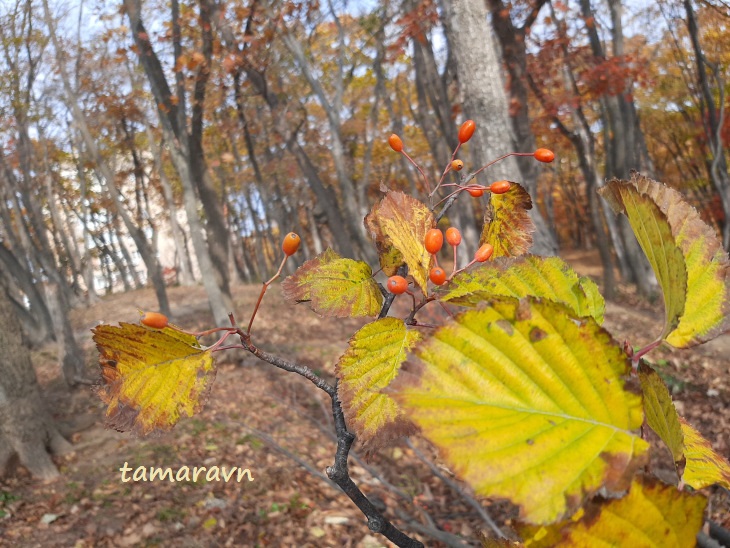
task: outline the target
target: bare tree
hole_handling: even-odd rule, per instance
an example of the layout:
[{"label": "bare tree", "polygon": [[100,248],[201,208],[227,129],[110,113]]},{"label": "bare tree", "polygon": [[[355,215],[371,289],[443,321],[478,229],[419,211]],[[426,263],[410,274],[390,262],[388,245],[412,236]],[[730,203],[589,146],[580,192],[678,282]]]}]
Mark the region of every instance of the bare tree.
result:
[{"label": "bare tree", "polygon": [[97,142],[92,135],[87,118],[81,108],[65,66],[65,59],[64,50],[56,33],[56,28],[48,6],[48,1],[44,0],[43,4],[45,24],[54,47],[57,61],[57,67],[62,81],[64,100],[73,120],[74,125],[80,135],[84,147],[94,163],[94,167],[99,179],[111,196],[112,211],[120,216],[130,236],[133,240],[147,269],[148,275],[152,282],[158,301],[159,310],[170,316],[170,308],[161,267],[154,250],[147,239],[143,227],[136,224],[124,205],[120,191],[117,187],[113,170],[101,153]]},{"label": "bare tree", "polygon": [[[132,36],[138,53],[138,60],[146,75],[155,102],[162,132],[174,166],[183,188],[183,200],[196,256],[215,321],[220,325],[225,325],[233,305],[230,292],[229,271],[229,235],[220,201],[209,176],[203,148],[203,127],[206,89],[209,77],[213,45],[212,29],[209,10],[201,4],[200,17],[203,61],[197,69],[192,97],[188,96],[182,71],[176,71],[174,90],[167,81],[163,67],[151,42],[143,20],[141,0],[124,0],[124,8],[130,24]],[[179,4],[177,0],[171,0],[172,39],[175,62],[182,57],[182,41]],[[202,203],[205,214],[205,224],[198,219],[197,199]],[[185,107],[190,102],[191,114],[189,124]],[[204,228],[207,236],[207,241],[203,239],[200,228]]]}]

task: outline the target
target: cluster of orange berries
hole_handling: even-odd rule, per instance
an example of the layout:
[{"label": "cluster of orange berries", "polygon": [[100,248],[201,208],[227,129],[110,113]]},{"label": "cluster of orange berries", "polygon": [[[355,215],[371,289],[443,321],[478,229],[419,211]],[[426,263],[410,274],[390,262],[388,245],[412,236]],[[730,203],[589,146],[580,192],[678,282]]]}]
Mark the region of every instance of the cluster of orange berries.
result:
[{"label": "cluster of orange berries", "polygon": [[[429,271],[429,278],[434,285],[442,286],[449,278],[443,268],[440,267],[435,259],[435,255],[441,250],[445,239],[448,244],[455,248],[459,246],[462,240],[462,236],[459,230],[455,227],[451,227],[446,230],[444,239],[444,233],[439,229],[435,228],[428,230],[424,238],[424,245],[426,249],[434,258],[436,265]],[[408,287],[408,282],[404,277],[397,275],[389,277],[386,287],[390,293],[397,294],[401,294],[407,291]],[[476,252],[473,259],[468,266],[477,262],[481,263],[490,259],[493,255],[494,249],[491,244],[487,243],[481,246]],[[456,272],[455,270],[451,276]]]},{"label": "cluster of orange berries", "polygon": [[[501,180],[495,182],[488,186],[484,186],[476,184],[470,185],[464,188],[471,196],[477,198],[483,196],[485,191],[489,191],[493,194],[502,194],[508,192],[511,186],[510,182],[505,180]],[[470,140],[474,133],[476,128],[476,123],[472,120],[467,120],[460,126],[458,134],[459,147]],[[555,156],[551,150],[543,148],[539,148],[533,154],[523,153],[512,153],[509,155],[526,156],[532,156],[537,160],[544,163],[549,163],[553,161]],[[410,160],[404,151],[404,146],[401,138],[396,134],[392,134],[388,140],[390,147],[396,152],[404,154]],[[448,166],[444,174],[448,171],[461,171],[464,166],[464,162],[459,159],[453,159]],[[458,146],[454,154],[458,151]]]},{"label": "cluster of orange berries", "polygon": [[[429,279],[436,285],[441,286],[457,272],[455,265],[451,277],[447,277],[446,272],[439,266],[435,256],[441,249],[443,245],[444,236],[440,229],[429,229],[424,240],[425,249],[434,257],[436,265],[430,270]],[[466,120],[460,127],[458,133],[459,144],[453,153],[451,162],[444,171],[444,177],[449,170],[458,172],[464,168],[464,161],[454,158],[460,146],[469,141],[475,132],[476,126],[474,120]],[[503,194],[509,191],[512,184],[506,180],[500,180],[492,183],[488,186],[473,184],[460,188],[456,191],[466,190],[472,197],[482,197],[487,190],[493,194]],[[496,160],[500,160],[507,156],[532,156],[537,160],[544,163],[551,163],[556,156],[550,149],[540,148],[533,153],[510,153]],[[388,278],[387,289],[394,294],[402,294],[408,290],[408,282],[403,276],[395,275]],[[491,258],[494,252],[492,244],[485,243],[476,252],[474,258],[467,267],[476,262],[484,262]],[[403,142],[397,134],[391,134],[388,140],[390,147],[396,152],[401,153],[415,165],[419,166],[405,153]],[[461,235],[458,229],[452,227],[446,230],[446,240],[455,249],[461,242]],[[491,162],[474,173],[471,178],[495,162]],[[440,181],[437,188],[442,185]]]}]

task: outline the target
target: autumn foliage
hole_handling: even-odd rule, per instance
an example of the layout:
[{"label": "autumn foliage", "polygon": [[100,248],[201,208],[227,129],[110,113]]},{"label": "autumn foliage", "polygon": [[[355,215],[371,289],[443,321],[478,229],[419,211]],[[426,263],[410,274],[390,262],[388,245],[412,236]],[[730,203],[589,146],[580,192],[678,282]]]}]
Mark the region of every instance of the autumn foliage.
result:
[{"label": "autumn foliage", "polygon": [[[730,261],[713,232],[678,192],[637,173],[629,180],[613,180],[600,192],[614,211],[626,215],[662,287],[667,313],[653,343],[636,351],[602,327],[605,303],[595,283],[558,258],[529,255],[534,227],[528,214],[533,202],[519,182],[492,183],[477,253],[468,265],[439,266],[444,240],[454,249],[463,242],[459,228],[437,229],[453,199],[468,191],[478,170],[461,175],[457,182],[440,181],[426,201],[387,187],[364,221],[379,254],[377,269],[328,249],[301,266],[281,284],[284,296],[293,305],[304,304],[321,316],[375,318],[353,334],[336,365],[334,386],[307,368],[287,364],[253,345],[249,331],[240,329],[231,315],[231,325],[207,330],[223,335],[212,347],[201,347],[197,337],[175,326],[101,326],[94,329],[105,384],[101,392],[110,426],[143,434],[171,428],[181,418],[197,412],[214,378],[213,354],[229,345],[247,350],[268,363],[299,373],[332,396],[335,420],[341,411],[345,425],[368,455],[402,436],[420,434],[439,449],[445,464],[481,496],[506,499],[520,507],[519,533],[531,546],[586,545],[627,540],[614,515],[633,520],[636,538],[650,537],[663,546],[688,546],[702,525],[705,496],[665,484],[644,472],[650,456],[644,426],[654,429],[674,457],[678,482],[698,490],[715,483],[730,488],[730,464],[690,425],[678,415],[665,384],[644,357],[661,343],[684,349],[707,341],[730,328]],[[417,314],[427,306],[443,306],[451,317],[440,325],[421,324]],[[402,317],[387,316],[394,299],[404,299],[408,312]],[[287,257],[296,251],[299,236],[287,235],[282,248]],[[459,131],[460,145],[470,139],[475,128],[466,121]],[[554,160],[553,152],[540,148],[533,157],[542,162]],[[406,154],[401,140],[393,135],[388,142],[395,152]],[[439,200],[435,189],[440,189],[447,197]]]}]

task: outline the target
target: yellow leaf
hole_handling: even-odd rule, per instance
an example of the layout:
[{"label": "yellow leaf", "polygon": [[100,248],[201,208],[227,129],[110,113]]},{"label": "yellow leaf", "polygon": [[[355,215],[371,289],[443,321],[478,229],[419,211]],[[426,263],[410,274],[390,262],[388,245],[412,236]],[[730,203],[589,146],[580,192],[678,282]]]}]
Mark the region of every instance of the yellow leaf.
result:
[{"label": "yellow leaf", "polygon": [[663,292],[665,303],[665,326],[661,336],[663,338],[675,329],[684,310],[687,291],[687,274],[683,255],[672,234],[672,228],[666,215],[659,207],[652,198],[637,191],[634,186],[614,179],[599,191],[609,202],[616,213],[620,211],[626,214],[637,238],[655,273]]},{"label": "yellow leaf", "polygon": [[527,253],[533,242],[532,234],[536,230],[528,212],[532,207],[532,201],[528,192],[518,183],[511,182],[510,190],[503,194],[492,194],[487,208],[484,215],[484,224],[479,244],[489,243],[494,247],[493,258],[504,256],[511,257],[517,256]]},{"label": "yellow leaf", "polygon": [[724,458],[716,453],[709,442],[695,429],[680,417],[681,428],[684,435],[684,452],[686,463],[683,478],[684,483],[696,489],[700,489],[711,485],[718,484],[730,490],[730,463]]},{"label": "yellow leaf", "polygon": [[583,517],[577,521],[572,520],[541,528],[525,527],[520,532],[526,537],[525,546],[531,548],[551,548],[555,546],[577,548],[607,546],[639,548],[684,548],[696,545],[696,536],[702,525],[704,512],[707,501],[703,496],[679,491],[674,487],[654,480],[637,478],[633,483],[628,494],[620,499],[603,500],[589,504]]},{"label": "yellow leaf", "polygon": [[638,372],[643,394],[644,407],[647,423],[657,434],[667,446],[676,464],[683,460],[684,438],[680,424],[680,419],[675,408],[668,390],[664,382],[654,369],[642,362]]},{"label": "yellow leaf", "polygon": [[403,321],[395,318],[382,318],[366,325],[353,335],[349,342],[349,347],[339,360],[335,370],[339,381],[341,402],[349,428],[353,430],[367,452],[370,452],[390,439],[411,434],[415,431],[405,419],[394,401],[387,394],[381,393],[397,375],[409,349],[416,343],[420,336],[416,331],[407,329]]},{"label": "yellow leaf", "polygon": [[592,316],[598,323],[602,323],[605,303],[594,282],[586,277],[579,277],[568,264],[557,257],[542,257],[528,255],[515,258],[500,258],[490,262],[476,265],[456,275],[448,285],[437,291],[439,300],[462,306],[473,306],[496,296],[524,297],[531,296],[547,299],[564,304],[579,316]]},{"label": "yellow leaf", "polygon": [[119,431],[133,430],[143,436],[157,430],[169,430],[184,416],[192,416],[199,411],[215,376],[215,366],[211,353],[200,348],[195,338],[171,328],[155,330],[134,324],[123,323],[118,326],[102,325],[93,329],[93,338],[100,353],[103,385],[99,391],[100,398],[109,405],[106,414],[106,425]]},{"label": "yellow leaf", "polygon": [[312,310],[324,316],[341,317],[372,316],[377,315],[381,308],[383,296],[372,276],[372,271],[367,263],[343,258],[329,248],[318,256],[304,263],[293,275],[286,278],[282,284],[282,290],[285,298],[292,303],[307,302]]},{"label": "yellow leaf", "polygon": [[[407,264],[410,274],[421,288],[425,294],[427,290],[428,276],[431,262],[431,256],[425,248],[424,239],[427,231],[434,226],[434,218],[432,213],[425,204],[410,196],[398,191],[388,191],[383,199],[375,205],[365,220],[366,225],[376,243],[380,243],[379,250],[382,254],[390,247],[395,248],[402,256],[402,260]],[[394,262],[392,258],[388,262]]]},{"label": "yellow leaf", "polygon": [[[679,193],[663,184],[638,174],[633,174],[631,181],[612,180],[600,191],[616,212],[626,212],[633,229],[640,241],[642,232],[652,232],[651,224],[661,226],[661,240],[645,240],[642,245],[662,286],[668,321],[663,336],[668,343],[678,348],[685,348],[708,341],[730,328],[730,260],[712,228],[702,221],[697,211],[687,203]],[[683,266],[679,266],[676,252],[672,248],[680,249]],[[647,199],[655,204],[655,208],[645,206]],[[666,234],[665,224],[670,227],[670,235]]]},{"label": "yellow leaf", "polygon": [[421,430],[424,436],[440,449],[445,459],[481,496],[506,497],[521,506],[521,514],[532,523],[550,523],[574,512],[585,498],[603,487],[612,492],[626,489],[635,470],[645,462],[648,444],[633,433],[643,422],[640,397],[625,390],[623,377],[629,370],[628,360],[618,344],[591,317],[578,320],[562,305],[548,301],[502,297],[493,299],[485,309],[464,312],[419,344],[415,351],[421,361],[411,373],[406,366],[390,389],[403,411]]}]

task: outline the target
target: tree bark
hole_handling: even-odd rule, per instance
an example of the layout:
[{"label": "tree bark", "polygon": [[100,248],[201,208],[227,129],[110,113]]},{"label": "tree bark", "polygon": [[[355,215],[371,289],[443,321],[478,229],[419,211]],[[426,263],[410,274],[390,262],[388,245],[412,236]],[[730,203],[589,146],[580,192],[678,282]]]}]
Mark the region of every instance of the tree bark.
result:
[{"label": "tree bark", "polygon": [[[470,142],[470,147],[477,166],[484,165],[489,161],[510,152],[512,128],[508,118],[508,104],[501,72],[492,30],[487,21],[487,10],[483,0],[442,0],[447,36],[456,61],[460,88],[463,94],[465,115],[476,122],[478,130]],[[529,212],[536,228],[532,253],[553,256],[557,251],[557,243],[551,231],[536,206]],[[514,158],[510,157],[489,169],[489,175],[495,180],[503,179],[512,180],[520,174],[519,167]]]},{"label": "tree bark", "polygon": [[[698,26],[691,0],[684,0],[684,5],[687,16],[687,26],[693,48],[697,73],[697,80],[700,92],[702,109],[707,114],[703,119],[703,127],[710,146],[710,174],[712,182],[720,197],[724,215],[722,234],[723,247],[730,252],[730,177],[726,160],[724,143],[721,135],[725,114],[725,84],[717,64],[709,62],[705,56],[700,43]],[[708,69],[715,80],[715,86],[719,94],[717,104],[708,79]]]},{"label": "tree bark", "polygon": [[[502,57],[508,78],[507,92],[509,99],[509,113],[512,126],[515,151],[530,152],[536,149],[535,137],[532,131],[528,100],[527,63],[526,36],[537,17],[546,0],[537,0],[532,6],[521,26],[516,27],[512,19],[512,6],[507,4],[502,0],[487,0],[492,17],[492,27],[499,42]],[[521,182],[533,196],[537,196],[538,163],[531,158],[517,158],[522,176]]]},{"label": "tree bark", "polygon": [[34,369],[31,363],[29,350],[23,345],[21,332],[9,298],[4,291],[0,291],[0,347],[4,350],[0,354],[0,478],[7,472],[13,456],[17,455],[21,464],[27,468],[35,478],[49,480],[59,476],[59,472],[51,458],[51,454],[61,454],[72,450],[71,444],[65,440],[56,428],[44,404]]}]

